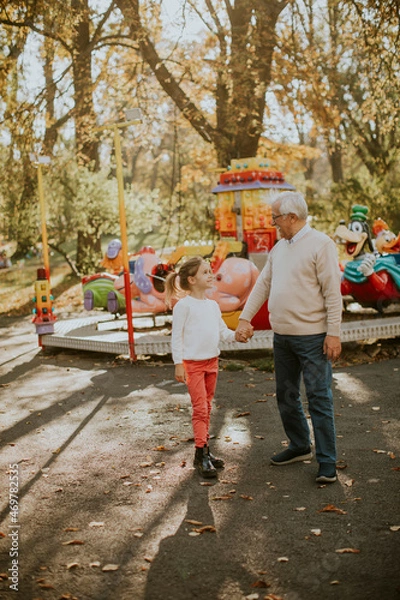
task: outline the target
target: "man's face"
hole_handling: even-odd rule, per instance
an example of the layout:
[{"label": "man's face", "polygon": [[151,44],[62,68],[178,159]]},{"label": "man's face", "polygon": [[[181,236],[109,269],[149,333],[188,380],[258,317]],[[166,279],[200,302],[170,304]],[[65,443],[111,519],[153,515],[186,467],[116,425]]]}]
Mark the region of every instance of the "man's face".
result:
[{"label": "man's face", "polygon": [[291,214],[282,215],[280,211],[280,204],[276,203],[272,205],[272,214],[271,221],[278,229],[282,238],[289,239],[293,238],[293,219]]}]

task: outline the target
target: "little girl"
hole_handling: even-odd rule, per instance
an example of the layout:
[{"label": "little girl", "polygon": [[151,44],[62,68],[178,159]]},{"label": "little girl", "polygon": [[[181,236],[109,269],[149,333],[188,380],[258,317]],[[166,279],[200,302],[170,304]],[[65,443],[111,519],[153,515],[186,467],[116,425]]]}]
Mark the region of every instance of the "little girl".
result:
[{"label": "little girl", "polygon": [[179,276],[179,287],[188,293],[185,297],[181,298],[173,308],[172,339],[172,353],[175,366],[175,380],[187,384],[192,404],[192,421],[195,444],[195,455],[193,465],[204,478],[217,477],[216,468],[224,468],[224,461],[213,456],[208,448],[211,405],[217,383],[219,346],[220,338],[224,341],[234,341],[235,335],[233,331],[229,330],[222,318],[219,306],[215,301],[206,297],[206,290],[213,287],[214,277],[210,265],[200,255],[189,259],[180,267],[179,272],[168,275],[166,282],[166,301],[170,304],[173,297],[179,297],[179,289],[176,281]]}]

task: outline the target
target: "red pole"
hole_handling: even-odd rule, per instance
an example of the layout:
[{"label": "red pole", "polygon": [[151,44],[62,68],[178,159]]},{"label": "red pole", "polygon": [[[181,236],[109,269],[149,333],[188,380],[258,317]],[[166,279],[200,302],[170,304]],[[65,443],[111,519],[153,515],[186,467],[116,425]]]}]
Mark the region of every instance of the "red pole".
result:
[{"label": "red pole", "polygon": [[129,354],[131,361],[136,361],[136,357],[134,347],[134,333],[133,328],[132,305],[130,282],[130,276],[128,254],[128,248],[124,199],[124,190],[122,166],[122,157],[120,137],[118,128],[116,125],[114,129],[115,155],[116,159],[116,170],[118,185],[119,208],[122,250],[124,269],[124,279],[126,306],[126,310],[128,334]]}]

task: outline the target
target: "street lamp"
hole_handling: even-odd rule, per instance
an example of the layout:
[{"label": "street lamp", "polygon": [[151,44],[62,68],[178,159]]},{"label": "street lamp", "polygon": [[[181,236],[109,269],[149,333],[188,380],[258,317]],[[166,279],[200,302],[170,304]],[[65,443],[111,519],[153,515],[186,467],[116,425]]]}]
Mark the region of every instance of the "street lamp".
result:
[{"label": "street lamp", "polygon": [[48,243],[46,221],[46,210],[44,197],[42,167],[47,166],[52,162],[49,156],[39,156],[34,153],[30,153],[29,157],[35,168],[37,168],[38,182],[38,190],[41,214],[42,245],[43,261],[47,280],[50,281],[50,268],[48,248]]},{"label": "street lamp", "polygon": [[118,187],[119,212],[124,274],[124,281],[126,305],[129,351],[130,360],[136,360],[134,348],[133,315],[132,317],[132,302],[130,284],[130,277],[128,253],[128,246],[124,197],[124,188],[120,129],[125,128],[140,123],[142,120],[141,110],[137,108],[125,110],[125,121],[118,123],[108,124],[97,128],[97,130],[112,130],[114,133],[114,142],[116,165],[116,171]]}]

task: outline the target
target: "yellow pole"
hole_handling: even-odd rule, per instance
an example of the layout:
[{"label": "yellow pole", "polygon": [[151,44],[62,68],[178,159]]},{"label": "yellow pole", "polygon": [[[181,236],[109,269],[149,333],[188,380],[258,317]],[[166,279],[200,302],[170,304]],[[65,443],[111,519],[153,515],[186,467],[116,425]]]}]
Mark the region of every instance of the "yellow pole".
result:
[{"label": "yellow pole", "polygon": [[48,248],[48,243],[46,221],[46,211],[43,188],[42,165],[39,163],[37,163],[38,175],[38,189],[40,205],[41,215],[42,242],[42,250],[44,267],[46,272],[46,277],[49,282],[50,280],[50,268]]},{"label": "yellow pole", "polygon": [[121,141],[118,126],[114,126],[114,140],[116,164],[116,170],[118,186],[119,212],[123,262],[124,270],[124,279],[126,306],[127,323],[128,331],[129,354],[131,360],[136,360],[134,348],[134,342],[133,323],[131,297],[129,264],[128,255],[128,246],[126,222],[126,217],[124,199],[124,188],[122,162]]}]

